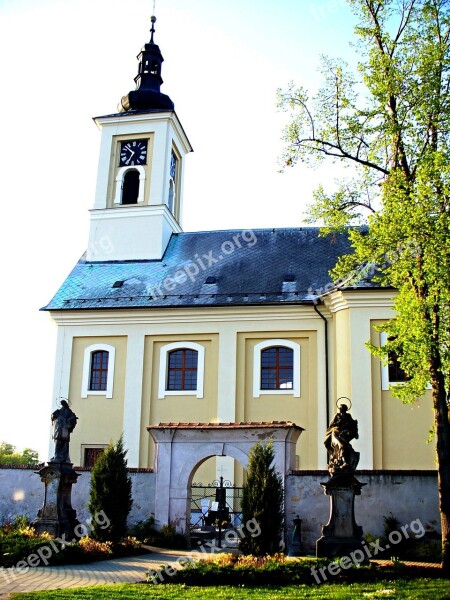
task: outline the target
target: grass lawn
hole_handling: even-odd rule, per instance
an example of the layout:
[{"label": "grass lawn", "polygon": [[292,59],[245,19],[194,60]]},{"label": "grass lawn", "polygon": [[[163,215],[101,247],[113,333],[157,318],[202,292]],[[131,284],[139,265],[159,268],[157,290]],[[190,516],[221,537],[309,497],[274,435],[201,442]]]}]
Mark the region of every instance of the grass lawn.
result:
[{"label": "grass lawn", "polygon": [[144,598],[159,600],[206,600],[215,599],[258,600],[298,600],[302,598],[344,600],[371,598],[419,599],[450,600],[450,581],[441,579],[417,579],[408,581],[398,580],[394,582],[386,581],[364,584],[353,584],[317,585],[313,586],[301,585],[281,587],[231,587],[227,586],[213,587],[204,587],[180,585],[151,585],[123,584],[17,594],[12,594],[11,598],[17,600],[70,600],[74,599],[87,600],[93,599],[116,600],[132,599],[137,600]]}]

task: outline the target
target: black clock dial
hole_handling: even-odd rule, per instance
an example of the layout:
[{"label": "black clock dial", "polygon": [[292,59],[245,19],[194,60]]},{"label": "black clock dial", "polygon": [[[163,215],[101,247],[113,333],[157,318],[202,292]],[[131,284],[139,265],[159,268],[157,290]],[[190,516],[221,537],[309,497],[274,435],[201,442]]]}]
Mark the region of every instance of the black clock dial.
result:
[{"label": "black clock dial", "polygon": [[120,159],[120,166],[133,166],[146,164],[147,160],[147,140],[131,140],[127,141],[121,142]]}]

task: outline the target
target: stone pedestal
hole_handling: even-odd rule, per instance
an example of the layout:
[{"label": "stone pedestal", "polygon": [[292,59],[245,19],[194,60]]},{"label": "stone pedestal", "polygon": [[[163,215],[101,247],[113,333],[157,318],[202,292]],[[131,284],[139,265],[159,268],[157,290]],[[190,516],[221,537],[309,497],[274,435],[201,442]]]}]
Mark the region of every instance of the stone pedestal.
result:
[{"label": "stone pedestal", "polygon": [[42,507],[38,512],[37,518],[32,524],[38,533],[47,532],[57,537],[65,536],[64,539],[70,541],[75,538],[74,529],[79,523],[76,517],[76,511],[72,508],[71,501],[71,496],[72,486],[80,475],[74,471],[72,463],[49,462],[37,472],[45,486],[44,502]]},{"label": "stone pedestal", "polygon": [[342,472],[333,474],[329,481],[321,484],[325,494],[330,496],[330,516],[328,524],[322,526],[322,536],[316,543],[316,557],[335,557],[344,556],[357,549],[362,550],[363,528],[355,523],[354,504],[355,496],[361,494],[361,489],[365,484],[358,481],[352,472],[347,473]]}]

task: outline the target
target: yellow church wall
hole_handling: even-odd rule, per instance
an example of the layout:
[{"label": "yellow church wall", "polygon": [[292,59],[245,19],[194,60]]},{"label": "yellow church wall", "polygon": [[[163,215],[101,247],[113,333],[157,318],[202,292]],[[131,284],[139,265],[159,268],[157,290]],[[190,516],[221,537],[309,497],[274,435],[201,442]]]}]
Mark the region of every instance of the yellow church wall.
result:
[{"label": "yellow church wall", "polygon": [[[317,404],[318,400],[317,385],[317,349],[316,332],[276,331],[244,332],[238,334],[237,364],[237,421],[257,421],[288,420],[294,422],[305,429],[299,439],[296,452],[298,459],[297,468],[305,469],[316,468],[318,459],[317,452],[318,443],[317,436]],[[285,339],[300,344],[300,397],[295,397],[291,394],[265,394],[255,398],[253,394],[254,358],[254,346],[263,340],[278,339]]]},{"label": "yellow church wall", "polygon": [[352,392],[351,371],[351,350],[350,327],[350,312],[348,308],[334,313],[334,335],[333,370],[334,394],[332,395],[331,408],[330,406],[332,416],[336,410],[335,403],[338,398],[342,396],[351,397]]},{"label": "yellow church wall", "polygon": [[[435,469],[435,443],[427,443],[433,422],[433,416],[431,390],[429,390],[413,404],[404,404],[389,391],[382,390],[381,371],[381,361],[376,357],[372,357],[373,406],[374,452],[374,469]],[[371,338],[372,344],[380,345],[380,333],[375,331],[372,326]],[[379,325],[383,321],[372,321],[372,325]]]},{"label": "yellow church wall", "polygon": [[[168,335],[146,336],[144,348],[144,367],[141,420],[140,466],[152,467],[154,462],[154,445],[145,427],[149,425],[155,425],[161,422],[207,422],[216,421],[218,368],[218,334],[179,334],[177,335]],[[191,395],[169,395],[162,398],[158,398],[161,347],[169,343],[182,341],[193,342],[203,345],[205,349],[204,389],[203,398],[197,398],[195,392]],[[215,471],[210,474],[211,482],[215,477]],[[201,477],[207,477],[200,472]]]},{"label": "yellow church wall", "polygon": [[[122,434],[123,428],[124,395],[125,379],[125,370],[127,347],[127,336],[94,336],[92,337],[74,337],[72,345],[72,357],[70,377],[69,396],[72,409],[78,417],[78,425],[71,435],[70,449],[72,462],[76,465],[83,465],[82,446],[96,446],[117,441]],[[116,352],[115,358],[113,398],[107,398],[102,395],[90,395],[86,398],[81,398],[82,381],[85,349],[94,344],[107,344],[113,346]]]}]

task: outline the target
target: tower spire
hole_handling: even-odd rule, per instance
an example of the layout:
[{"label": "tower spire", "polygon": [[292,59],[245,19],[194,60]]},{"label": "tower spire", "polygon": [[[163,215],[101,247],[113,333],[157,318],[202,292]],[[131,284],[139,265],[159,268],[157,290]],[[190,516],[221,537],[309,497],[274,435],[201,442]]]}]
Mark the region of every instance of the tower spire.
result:
[{"label": "tower spire", "polygon": [[119,107],[119,112],[125,112],[133,110],[145,111],[149,110],[174,111],[174,104],[168,95],[161,93],[160,88],[163,82],[161,75],[161,71],[163,59],[159,46],[154,41],[156,16],[155,18],[154,13],[151,17],[150,41],[142,49],[137,58],[139,62],[138,73],[134,80],[136,83],[136,89],[130,92],[122,98]]},{"label": "tower spire", "polygon": [[154,44],[154,39],[155,27],[154,27],[156,20],[156,16],[153,14],[151,17],[151,22],[152,24],[150,32],[151,34],[150,44]]}]

